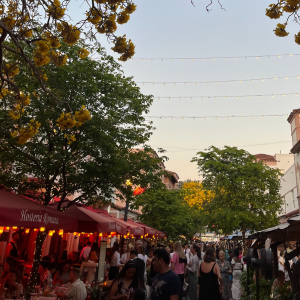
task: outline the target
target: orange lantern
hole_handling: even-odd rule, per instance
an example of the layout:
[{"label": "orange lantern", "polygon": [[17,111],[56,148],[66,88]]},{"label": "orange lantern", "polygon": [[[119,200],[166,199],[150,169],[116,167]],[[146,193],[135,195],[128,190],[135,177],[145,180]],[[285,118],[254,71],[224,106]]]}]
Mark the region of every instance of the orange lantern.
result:
[{"label": "orange lantern", "polygon": [[25,229],[25,233],[28,234],[29,233],[30,229],[26,228],[28,229]]},{"label": "orange lantern", "polygon": [[58,234],[61,236],[63,235],[63,231],[64,230],[60,229]]},{"label": "orange lantern", "polygon": [[0,234],[4,233],[3,232],[3,229],[0,229]]},{"label": "orange lantern", "polygon": [[141,188],[139,185],[134,191],[133,196],[139,195],[145,192],[146,188]]},{"label": "orange lantern", "polygon": [[14,226],[12,227],[14,230],[18,228],[17,226]]},{"label": "orange lantern", "polygon": [[40,229],[40,232],[44,232],[45,230],[44,226],[43,228],[42,226]]},{"label": "orange lantern", "polygon": [[99,233],[99,237],[102,237],[102,233]]},{"label": "orange lantern", "polygon": [[35,228],[34,231],[35,231],[39,230]]},{"label": "orange lantern", "polygon": [[53,232],[51,231],[49,231],[48,236],[53,236]]}]

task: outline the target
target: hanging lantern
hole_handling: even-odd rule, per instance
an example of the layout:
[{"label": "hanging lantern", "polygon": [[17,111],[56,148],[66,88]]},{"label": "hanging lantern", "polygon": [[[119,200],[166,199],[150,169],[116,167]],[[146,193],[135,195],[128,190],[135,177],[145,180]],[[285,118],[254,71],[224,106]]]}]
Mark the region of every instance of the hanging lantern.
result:
[{"label": "hanging lantern", "polygon": [[9,230],[10,228],[11,227],[6,227],[6,230]]},{"label": "hanging lantern", "polygon": [[28,227],[26,230],[25,228],[25,233],[28,234],[30,230]]},{"label": "hanging lantern", "polygon": [[35,228],[34,231],[35,231],[39,230]]},{"label": "hanging lantern", "polygon": [[49,231],[48,236],[53,236],[53,232],[51,231]]},{"label": "hanging lantern", "polygon": [[16,226],[11,227],[15,230],[19,227]]},{"label": "hanging lantern", "polygon": [[141,194],[145,192],[146,188],[141,188],[139,185],[134,191],[133,196],[136,196]]},{"label": "hanging lantern", "polygon": [[101,233],[99,233],[99,237],[102,237],[104,235]]},{"label": "hanging lantern", "polygon": [[64,230],[60,229],[58,234],[61,236],[63,235],[63,231]]},{"label": "hanging lantern", "polygon": [[42,226],[40,229],[40,232],[44,232],[45,230],[44,226],[43,228]]},{"label": "hanging lantern", "polygon": [[0,229],[0,234],[4,233],[3,232],[3,228]]}]

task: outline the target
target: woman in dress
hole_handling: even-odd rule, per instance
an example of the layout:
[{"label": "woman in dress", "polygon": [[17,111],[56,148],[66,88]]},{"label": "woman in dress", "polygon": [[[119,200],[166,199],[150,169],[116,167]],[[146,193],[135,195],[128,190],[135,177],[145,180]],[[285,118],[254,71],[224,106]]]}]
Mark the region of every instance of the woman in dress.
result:
[{"label": "woman in dress", "polygon": [[128,245],[127,243],[124,243],[122,249],[121,253],[120,262],[122,265],[126,264],[129,260],[130,259],[130,255]]},{"label": "woman in dress", "polygon": [[[109,300],[133,299],[135,291],[141,289],[145,290],[144,283],[145,282],[141,281],[138,275],[138,266],[134,260],[129,260],[121,271],[114,280],[111,286],[109,296]],[[146,299],[145,298],[146,294],[145,292],[145,296],[138,299],[142,300]]]},{"label": "woman in dress", "polygon": [[91,250],[89,256],[89,260],[94,261],[92,262],[98,263],[98,253],[97,255],[98,250],[99,246],[98,248],[98,243],[96,242],[95,241],[92,245]]},{"label": "woman in dress", "polygon": [[231,298],[231,282],[229,277],[232,273],[232,271],[230,263],[225,258],[225,252],[221,250],[219,253],[219,259],[217,262],[219,266],[223,282],[223,287],[222,298],[223,300],[227,300]]},{"label": "woman in dress", "polygon": [[222,278],[218,264],[216,264],[215,260],[215,256],[214,249],[210,248],[207,248],[202,262],[199,268],[199,299],[204,300],[221,300],[221,294],[223,290],[223,282]]},{"label": "woman in dress", "polygon": [[119,273],[119,268],[118,268],[120,264],[120,259],[119,246],[118,242],[114,242],[113,247],[110,252],[108,256],[108,262],[110,266],[109,271],[109,276],[108,274],[109,280],[114,280]]},{"label": "woman in dress", "polygon": [[234,300],[238,300],[241,298],[242,292],[242,287],[240,281],[240,277],[243,271],[243,263],[244,265],[243,259],[239,258],[239,249],[237,248],[235,249],[234,250],[234,256],[231,262],[231,265],[233,273],[231,274],[233,274],[232,291],[232,297]]},{"label": "woman in dress", "polygon": [[62,264],[60,268],[56,273],[53,280],[53,285],[57,284],[66,284],[67,282],[71,282],[70,276],[71,266],[69,261],[66,261],[66,262]]},{"label": "woman in dress", "polygon": [[187,268],[189,277],[189,299],[192,300],[197,300],[197,295],[198,275],[198,270],[201,259],[201,252],[198,246],[194,243],[191,248],[191,252],[192,256],[190,260]]}]

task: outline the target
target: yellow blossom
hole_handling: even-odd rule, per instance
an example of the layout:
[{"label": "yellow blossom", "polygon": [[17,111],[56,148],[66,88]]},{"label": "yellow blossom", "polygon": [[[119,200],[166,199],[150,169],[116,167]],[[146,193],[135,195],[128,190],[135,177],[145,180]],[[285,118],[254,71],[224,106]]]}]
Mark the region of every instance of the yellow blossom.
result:
[{"label": "yellow blossom", "polygon": [[62,66],[66,64],[67,62],[68,55],[67,57],[66,53],[65,55],[61,55],[61,53],[60,52],[56,52],[52,50],[49,56],[50,56],[51,59],[53,63],[57,66]]},{"label": "yellow blossom", "polygon": [[287,36],[290,33],[286,32],[285,28],[286,26],[286,25],[278,23],[276,29],[274,31],[276,36],[283,37]]},{"label": "yellow blossom", "polygon": [[122,12],[118,15],[117,22],[117,23],[122,24],[124,24],[128,22],[130,18],[130,15],[124,11]]},{"label": "yellow blossom", "polygon": [[8,94],[8,90],[4,88],[3,87],[0,91],[0,99],[4,99],[2,98],[4,97]]},{"label": "yellow blossom", "polygon": [[21,116],[19,111],[12,110],[10,111],[9,111],[8,115],[9,115],[11,119],[16,120],[20,119]]},{"label": "yellow blossom", "polygon": [[62,31],[61,31],[64,42],[71,46],[75,44],[78,40],[80,37],[80,30],[77,29],[76,26],[73,26],[66,23],[63,23],[63,27]]},{"label": "yellow blossom", "polygon": [[49,51],[49,47],[47,43],[45,41],[41,40],[37,41],[35,43],[37,47],[36,51],[41,53],[45,53]]},{"label": "yellow blossom", "polygon": [[29,124],[27,126],[23,127],[21,127],[19,131],[19,135],[17,143],[20,144],[24,144],[35,135],[38,133],[38,130],[41,125],[42,124],[37,121],[31,120]]},{"label": "yellow blossom", "polygon": [[266,14],[269,18],[273,19],[277,19],[281,17],[282,16],[282,12],[278,6],[274,4],[269,5],[269,8],[266,9]]},{"label": "yellow blossom", "polygon": [[79,58],[84,59],[82,58],[86,58],[89,54],[89,51],[84,48],[80,49],[78,52]]},{"label": "yellow blossom", "polygon": [[28,29],[26,26],[25,28],[20,30],[20,35],[22,35],[22,36],[27,38],[32,36],[33,35],[33,31]]},{"label": "yellow blossom", "polygon": [[80,110],[75,112],[75,118],[77,122],[76,125],[78,127],[80,126],[87,121],[91,119],[91,118],[89,111],[84,107],[86,106],[82,106]]},{"label": "yellow blossom", "polygon": [[59,0],[54,0],[53,5],[49,6],[47,11],[49,15],[55,19],[60,19],[64,16],[65,12],[66,9],[62,8]]},{"label": "yellow blossom", "polygon": [[87,20],[93,24],[96,24],[100,22],[101,21],[101,17],[100,12],[93,8],[91,8],[89,12],[86,13],[87,17],[88,17]]},{"label": "yellow blossom", "polygon": [[298,0],[286,0],[287,4],[288,5],[294,7],[298,7],[296,6],[300,4],[300,1]]},{"label": "yellow blossom", "polygon": [[70,114],[72,113],[62,113],[58,120],[57,121],[57,126],[58,126],[62,129],[72,128],[76,125],[76,121],[74,117]]},{"label": "yellow blossom", "polygon": [[300,45],[300,32],[299,30],[298,34],[295,35],[295,42]]},{"label": "yellow blossom", "polygon": [[38,67],[48,64],[50,60],[49,56],[40,52],[38,52],[34,51],[34,54],[33,59],[37,67],[38,65]]},{"label": "yellow blossom", "polygon": [[136,5],[132,3],[130,3],[130,5],[129,3],[125,9],[125,12],[129,14],[132,14],[136,9]]},{"label": "yellow blossom", "polygon": [[61,45],[57,37],[52,36],[51,38],[50,36],[47,40],[47,41],[51,48],[59,48]]},{"label": "yellow blossom", "polygon": [[6,71],[7,76],[12,77],[16,76],[19,72],[19,68],[15,65],[10,64],[6,64],[4,68],[5,73]]}]

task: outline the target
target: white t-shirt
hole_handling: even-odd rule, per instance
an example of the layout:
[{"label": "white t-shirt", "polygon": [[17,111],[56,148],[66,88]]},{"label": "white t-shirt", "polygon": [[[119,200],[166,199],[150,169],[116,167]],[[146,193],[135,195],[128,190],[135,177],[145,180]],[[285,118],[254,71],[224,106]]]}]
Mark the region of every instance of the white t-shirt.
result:
[{"label": "white t-shirt", "polygon": [[280,256],[278,260],[278,270],[283,271],[284,271],[285,268],[284,267],[282,264],[284,264],[285,261],[283,257]]},{"label": "white t-shirt", "polygon": [[111,259],[110,265],[111,267],[115,267],[119,265],[120,265],[120,256],[119,252],[115,251]]},{"label": "white t-shirt", "polygon": [[84,259],[89,257],[90,251],[91,253],[91,247],[89,246],[87,246],[83,248],[81,252],[80,257],[83,257]]},{"label": "white t-shirt", "polygon": [[145,275],[147,272],[146,271],[146,267],[148,256],[146,255],[143,256],[142,254],[138,254],[138,258],[142,259],[144,261],[145,265]]}]

